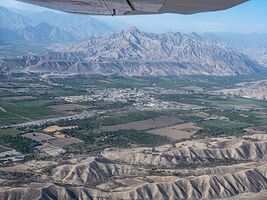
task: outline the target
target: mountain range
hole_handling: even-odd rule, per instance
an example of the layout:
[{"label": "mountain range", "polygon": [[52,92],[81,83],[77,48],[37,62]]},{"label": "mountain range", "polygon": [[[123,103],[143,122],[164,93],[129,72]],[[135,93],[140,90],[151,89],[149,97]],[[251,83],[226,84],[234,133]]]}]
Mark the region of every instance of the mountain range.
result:
[{"label": "mountain range", "polygon": [[168,33],[160,34],[148,33],[142,32],[136,28],[130,28],[117,33],[107,36],[91,38],[79,43],[67,44],[63,44],[53,47],[53,52],[43,56],[25,56],[17,58],[5,58],[0,61],[2,73],[24,72],[43,73],[70,74],[96,74],[109,75],[132,76],[144,76],[181,75],[185,74],[192,75],[239,75],[254,74],[261,70],[262,67],[245,55],[236,51],[229,47],[217,42],[206,39],[197,34]]},{"label": "mountain range", "polygon": [[79,41],[92,36],[98,36],[114,32],[115,29],[108,25],[92,17],[67,14],[56,13],[52,12],[30,13],[17,13],[3,7],[0,7],[0,42],[7,44],[13,44],[19,42],[31,42],[54,43],[62,43]]},{"label": "mountain range", "polygon": [[252,33],[248,34],[244,34],[224,33],[210,33],[208,34],[204,34],[203,36],[204,38],[214,40],[218,42],[221,42],[247,55],[258,62],[259,64],[264,66],[267,67],[267,34]]},{"label": "mountain range", "polygon": [[247,35],[239,34],[213,33],[205,34],[187,33],[189,34],[171,32],[159,34],[143,32],[134,27],[123,30],[119,32],[117,26],[113,24],[108,24],[93,17],[51,12],[49,11],[37,13],[15,11],[0,7],[0,73],[4,74],[8,74],[16,72],[29,73],[84,74],[93,74],[131,76],[144,76],[179,75],[183,74],[194,75],[239,75],[254,74],[262,70],[262,66],[267,66],[267,34],[251,34]]}]

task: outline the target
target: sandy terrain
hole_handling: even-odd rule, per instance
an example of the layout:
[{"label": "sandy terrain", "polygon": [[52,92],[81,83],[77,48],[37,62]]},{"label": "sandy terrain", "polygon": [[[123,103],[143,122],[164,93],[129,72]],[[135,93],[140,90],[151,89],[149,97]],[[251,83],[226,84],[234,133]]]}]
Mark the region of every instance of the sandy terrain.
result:
[{"label": "sandy terrain", "polygon": [[184,138],[190,138],[196,131],[200,129],[200,128],[195,125],[196,124],[190,123],[183,123],[185,124],[181,124],[173,126],[157,129],[155,129],[147,131],[149,133],[150,133],[163,136],[167,136],[169,138],[173,140],[176,140]]},{"label": "sandy terrain", "polygon": [[49,135],[41,133],[29,133],[22,135],[22,136],[29,139],[34,140],[39,142],[46,141],[53,139],[55,139],[55,138]]},{"label": "sandy terrain", "polygon": [[74,144],[83,143],[83,141],[77,138],[71,137],[66,137],[66,138],[51,140],[50,139],[49,144],[51,144],[57,147],[63,147]]},{"label": "sandy terrain", "polygon": [[78,127],[76,126],[71,126],[61,127],[54,125],[55,126],[50,126],[42,130],[46,133],[52,133],[57,131],[61,131],[67,129],[74,129]]}]

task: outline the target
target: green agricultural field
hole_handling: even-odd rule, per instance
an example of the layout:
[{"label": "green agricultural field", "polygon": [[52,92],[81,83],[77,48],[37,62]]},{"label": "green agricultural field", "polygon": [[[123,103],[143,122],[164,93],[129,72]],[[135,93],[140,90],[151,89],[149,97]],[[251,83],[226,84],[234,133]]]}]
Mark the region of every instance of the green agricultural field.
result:
[{"label": "green agricultural field", "polygon": [[207,99],[212,95],[204,94],[168,94],[164,95],[159,95],[158,98],[165,101],[171,101],[183,103],[190,104],[191,104],[202,106],[210,104],[208,103],[210,102],[205,99]]},{"label": "green agricultural field", "polygon": [[3,136],[3,135],[10,136],[16,136],[19,132],[17,129],[13,128],[10,128],[6,129],[0,129],[0,135]]},{"label": "green agricultural field", "polygon": [[127,130],[111,132],[100,132],[95,130],[87,131],[82,131],[64,130],[64,133],[70,136],[79,138],[84,141],[84,144],[72,145],[72,147],[65,148],[70,152],[74,153],[89,152],[93,151],[102,150],[109,147],[128,148],[132,146],[156,146],[168,143],[169,139],[166,137],[152,134],[141,131],[133,130]]},{"label": "green agricultural field", "polygon": [[237,129],[246,127],[250,125],[250,124],[243,122],[228,121],[220,120],[211,120],[207,121],[204,121],[199,124],[203,126],[205,127],[205,126],[217,128],[230,129]]},{"label": "green agricultural field", "polygon": [[27,100],[25,101],[18,101],[14,102],[17,106],[24,107],[42,107],[52,103],[56,101],[50,100]]},{"label": "green agricultural field", "polygon": [[232,121],[244,122],[251,125],[251,126],[256,125],[258,124],[261,119],[256,113],[248,111],[241,111],[229,109],[222,110],[209,108],[210,109],[206,109],[205,112],[211,114],[209,115],[213,115],[225,117]]},{"label": "green agricultural field", "polygon": [[0,123],[5,124],[7,124],[19,122],[34,119],[39,119],[47,117],[52,117],[61,116],[62,114],[51,109],[51,108],[44,106],[44,102],[42,101],[32,101],[12,102],[8,102],[0,101],[0,107],[6,110],[6,112],[2,111],[1,110]]},{"label": "green agricultural field", "polygon": [[113,77],[93,76],[83,76],[75,77],[76,76],[65,79],[53,79],[53,82],[76,88],[86,88],[90,87],[99,88],[137,88],[149,86],[152,86],[153,83],[154,82],[147,78],[131,77]]},{"label": "green agricultural field", "polygon": [[256,103],[254,101],[254,100],[242,98],[233,98],[229,99],[224,99],[212,100],[211,103],[218,106],[222,106],[235,105],[247,105]]},{"label": "green agricultural field", "polygon": [[22,117],[15,116],[11,114],[4,112],[0,111],[0,126],[11,124],[18,123],[25,121],[25,119],[21,118]]},{"label": "green agricultural field", "polygon": [[267,107],[267,102],[263,101],[256,100],[244,98],[232,97],[234,98],[226,98],[214,97],[211,99],[203,99],[201,100],[208,103],[212,106],[227,108],[231,108],[233,106],[249,106],[254,105],[262,107]]},{"label": "green agricultural field", "polygon": [[115,125],[125,123],[136,121],[144,120],[160,116],[160,113],[149,111],[133,111],[131,112],[113,112],[106,115],[105,116],[93,117],[85,119],[73,121],[65,121],[59,122],[57,123],[61,126],[78,126],[80,130],[90,130],[99,128],[99,126]]},{"label": "green agricultural field", "polygon": [[219,136],[230,136],[242,134],[244,131],[242,130],[246,127],[250,126],[250,124],[249,123],[241,122],[230,121],[216,120],[211,120],[207,121],[204,121],[199,123],[198,125],[204,129],[199,130],[197,134],[197,135],[204,136],[216,137]]},{"label": "green agricultural field", "polygon": [[16,136],[0,135],[0,145],[4,145],[8,147],[8,148],[12,148],[22,153],[31,153],[33,150],[35,146],[40,145],[40,143],[26,138],[24,138],[21,136]]},{"label": "green agricultural field", "polygon": [[16,96],[16,94],[8,91],[2,90],[0,90],[0,97],[14,96]]},{"label": "green agricultural field", "polygon": [[0,153],[4,152],[9,150],[9,149],[5,147],[0,145]]}]

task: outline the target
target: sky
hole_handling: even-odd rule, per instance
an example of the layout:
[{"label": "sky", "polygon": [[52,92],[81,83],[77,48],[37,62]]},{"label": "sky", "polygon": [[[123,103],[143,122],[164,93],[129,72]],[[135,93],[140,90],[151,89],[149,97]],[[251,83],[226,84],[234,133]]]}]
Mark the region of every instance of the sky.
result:
[{"label": "sky", "polygon": [[[120,17],[116,16],[114,17],[108,16],[92,16],[110,24],[119,24],[122,26],[135,26],[142,30],[150,32],[165,32],[169,31],[190,32],[220,32],[243,33],[267,33],[267,0],[249,0],[248,2],[229,9],[228,10],[202,13],[190,15],[168,14],[137,16],[124,16]],[[50,10],[48,9],[10,0],[0,0],[0,6],[34,12],[40,12]]]}]

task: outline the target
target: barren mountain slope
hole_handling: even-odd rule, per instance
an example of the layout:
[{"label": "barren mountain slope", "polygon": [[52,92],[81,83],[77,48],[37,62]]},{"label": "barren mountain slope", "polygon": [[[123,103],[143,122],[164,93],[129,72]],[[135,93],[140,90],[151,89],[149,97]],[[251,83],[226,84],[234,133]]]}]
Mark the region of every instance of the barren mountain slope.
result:
[{"label": "barren mountain slope", "polygon": [[220,76],[227,75],[255,74],[262,68],[246,56],[220,43],[207,40],[196,34],[185,34],[177,33],[155,34],[142,32],[135,28],[131,28],[115,34],[105,37],[92,38],[81,43],[70,45],[62,45],[52,50],[57,51],[44,56],[28,56],[16,58],[0,59],[0,72],[4,74],[21,72],[73,74],[95,74],[110,75],[114,74],[124,76],[145,76],[176,75],[186,74],[189,75],[216,75]]},{"label": "barren mountain slope", "polygon": [[74,52],[82,52],[87,54],[87,61],[136,61],[140,62],[143,61],[155,63],[157,62],[161,63],[170,62],[166,64],[174,67],[184,68],[200,73],[199,69],[201,69],[205,75],[205,73],[219,73],[231,75],[234,74],[250,73],[254,71],[257,64],[245,56],[218,42],[207,40],[194,33],[190,34],[175,33],[155,34],[142,32],[135,28],[129,28],[117,34],[114,34],[108,37],[94,38],[81,43],[68,46],[62,46],[56,49],[61,52],[63,51]]},{"label": "barren mountain slope", "polygon": [[7,197],[10,199],[18,197],[36,199],[40,197],[42,199],[92,199],[106,198],[113,199],[214,199],[233,196],[248,192],[256,193],[267,189],[267,183],[266,179],[267,175],[267,165],[257,168],[219,176],[208,176],[208,175],[196,177],[192,176],[192,177],[181,178],[172,176],[167,177],[155,176],[150,176],[146,181],[139,178],[135,178],[116,182],[121,184],[120,187],[113,189],[111,193],[98,189],[93,189],[81,187],[65,187],[52,184],[31,184],[26,188],[18,188],[14,189],[8,188],[2,188],[0,192],[0,198]]},{"label": "barren mountain slope", "polygon": [[206,33],[208,34],[203,34],[203,37],[220,42],[222,42],[235,49],[247,55],[251,58],[256,61],[261,65],[267,67],[267,34],[261,33],[263,34],[257,33],[244,34],[226,33]]},{"label": "barren mountain slope", "polygon": [[230,161],[250,161],[255,160],[262,159],[267,152],[267,142],[259,140],[252,142],[245,139],[239,138],[219,138],[213,140],[209,139],[203,140],[189,141],[175,144],[174,146],[164,147],[159,147],[154,149],[150,148],[140,148],[129,150],[106,149],[102,154],[106,158],[122,162],[129,164],[142,165],[148,165],[165,167],[169,167],[171,168],[183,165],[192,165],[196,164],[201,165],[205,165],[213,163],[224,163]]},{"label": "barren mountain slope", "polygon": [[115,164],[106,159],[96,158],[91,157],[81,162],[73,165],[63,165],[58,167],[54,169],[53,179],[57,180],[61,182],[69,183],[74,184],[83,184],[94,185],[104,182],[111,177],[115,176],[119,177],[120,176],[127,176],[142,175],[146,174],[146,170],[142,169],[134,168],[128,165]]},{"label": "barren mountain slope", "polygon": [[263,80],[265,81],[261,81],[244,83],[236,85],[236,87],[231,89],[225,89],[217,91],[214,92],[217,94],[235,95],[247,98],[265,100],[267,100],[267,80]]}]

